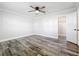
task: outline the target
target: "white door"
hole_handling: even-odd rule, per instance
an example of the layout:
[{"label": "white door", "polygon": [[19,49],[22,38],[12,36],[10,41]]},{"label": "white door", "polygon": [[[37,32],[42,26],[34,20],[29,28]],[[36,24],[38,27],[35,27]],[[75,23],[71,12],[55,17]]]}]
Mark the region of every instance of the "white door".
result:
[{"label": "white door", "polygon": [[75,44],[77,44],[77,30],[76,32],[77,26],[77,16],[76,11],[73,12],[67,15],[67,21],[66,19],[67,27],[66,38],[68,39],[65,39],[69,42],[71,42]]}]

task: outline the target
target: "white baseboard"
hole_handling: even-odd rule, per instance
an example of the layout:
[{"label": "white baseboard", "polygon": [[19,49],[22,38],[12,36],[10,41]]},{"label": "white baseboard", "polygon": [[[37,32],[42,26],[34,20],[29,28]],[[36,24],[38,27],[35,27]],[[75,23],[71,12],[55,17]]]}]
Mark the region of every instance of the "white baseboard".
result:
[{"label": "white baseboard", "polygon": [[0,40],[0,42],[9,41],[7,40],[12,40],[23,37],[30,36],[34,34],[30,34],[28,35],[21,36],[9,38]]},{"label": "white baseboard", "polygon": [[50,36],[41,34],[36,34],[39,35],[52,38],[58,39],[58,36],[52,36],[54,35]]},{"label": "white baseboard", "polygon": [[[0,42],[11,40],[13,40],[19,38],[29,36],[34,35],[36,34],[31,34],[27,35],[21,36],[9,38],[0,40]],[[37,34],[37,35],[41,35],[47,37],[58,39],[58,37],[56,36],[49,36],[41,34]]]}]

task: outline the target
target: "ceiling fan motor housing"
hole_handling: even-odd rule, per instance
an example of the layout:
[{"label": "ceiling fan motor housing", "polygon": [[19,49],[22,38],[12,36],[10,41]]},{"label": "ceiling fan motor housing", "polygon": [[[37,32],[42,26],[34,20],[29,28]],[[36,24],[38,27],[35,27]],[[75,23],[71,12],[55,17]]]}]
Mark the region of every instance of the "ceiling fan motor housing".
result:
[{"label": "ceiling fan motor housing", "polygon": [[39,10],[39,7],[35,7],[36,10]]}]

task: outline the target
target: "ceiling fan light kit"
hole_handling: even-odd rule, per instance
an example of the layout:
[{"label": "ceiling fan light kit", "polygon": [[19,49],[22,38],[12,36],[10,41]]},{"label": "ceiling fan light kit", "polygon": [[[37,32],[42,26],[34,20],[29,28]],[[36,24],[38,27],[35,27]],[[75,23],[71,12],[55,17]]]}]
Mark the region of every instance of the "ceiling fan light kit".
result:
[{"label": "ceiling fan light kit", "polygon": [[39,11],[35,11],[35,13],[39,13]]}]

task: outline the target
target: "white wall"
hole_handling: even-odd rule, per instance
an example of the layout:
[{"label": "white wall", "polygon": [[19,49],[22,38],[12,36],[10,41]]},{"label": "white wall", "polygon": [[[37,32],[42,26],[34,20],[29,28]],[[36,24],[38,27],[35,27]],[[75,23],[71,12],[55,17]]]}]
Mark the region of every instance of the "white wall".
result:
[{"label": "white wall", "polygon": [[[19,37],[31,35],[32,33],[31,27],[32,23],[31,25],[31,21],[27,16],[25,17],[21,16],[23,15],[17,15],[10,12],[4,12],[3,10],[2,15],[0,15],[0,41],[5,41],[3,40],[11,39]],[[2,30],[1,31],[1,29],[2,29]]]},{"label": "white wall", "polygon": [[57,16],[52,16],[52,13],[51,15],[47,15],[43,17],[38,17],[33,19],[28,17],[27,15],[24,17],[21,15],[16,14],[12,12],[3,11],[3,13],[1,10],[0,17],[0,41],[4,41],[9,39],[13,39],[16,38],[30,35],[34,34],[37,35],[41,35],[54,38],[58,38],[58,33],[57,35],[58,32],[58,30],[57,27],[58,29]]},{"label": "white wall", "polygon": [[0,39],[2,36],[2,19],[1,21],[2,17],[2,13],[0,11]]},{"label": "white wall", "polygon": [[58,38],[58,20],[57,19],[58,17],[54,15],[50,14],[51,15],[47,15],[43,17],[40,19],[35,20],[34,23],[34,30],[35,34],[41,35],[54,38]]}]

